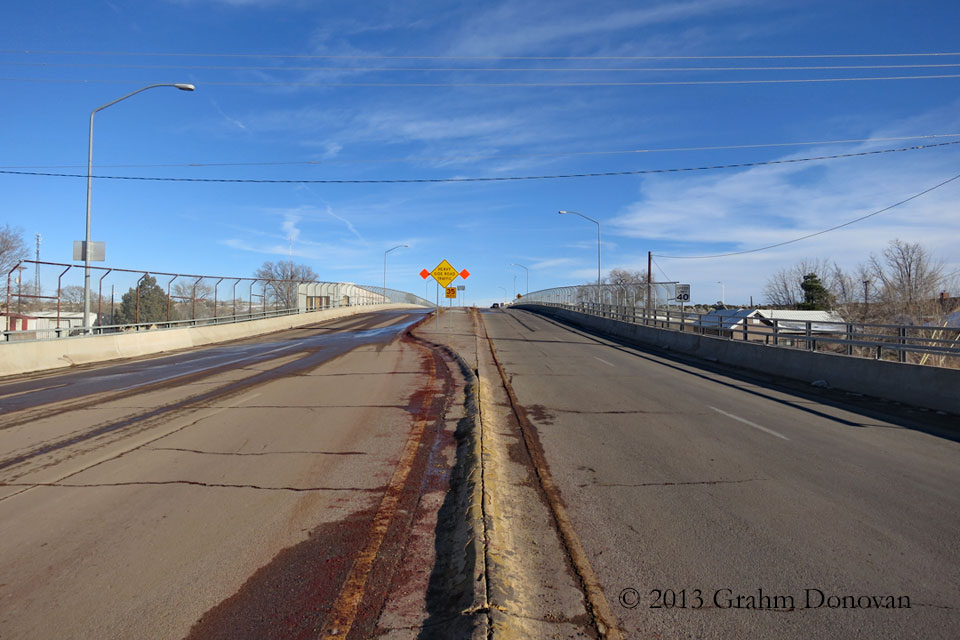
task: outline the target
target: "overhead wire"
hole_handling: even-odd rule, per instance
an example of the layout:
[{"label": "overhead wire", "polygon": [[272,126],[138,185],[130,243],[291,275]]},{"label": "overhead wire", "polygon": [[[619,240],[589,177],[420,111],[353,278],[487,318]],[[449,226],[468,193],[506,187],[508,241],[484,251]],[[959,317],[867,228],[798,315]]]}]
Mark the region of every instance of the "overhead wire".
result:
[{"label": "overhead wire", "polygon": [[[908,147],[857,152],[820,156],[693,167],[547,175],[437,178],[367,179],[247,179],[129,176],[93,175],[93,179],[166,182],[226,183],[235,184],[389,184],[499,182],[620,176],[688,172],[766,166],[858,157],[950,146],[960,144],[959,140],[953,141]],[[87,174],[78,174],[6,170],[0,170],[0,174],[51,177],[87,178]]]},{"label": "overhead wire", "polygon": [[402,67],[330,66],[269,66],[247,65],[157,65],[100,63],[21,62],[0,60],[0,66],[114,69],[158,69],[236,71],[306,71],[423,72],[695,72],[750,71],[809,71],[953,68],[960,67],[960,63],[916,64],[902,65],[855,65],[712,67],[491,67]]},{"label": "overhead wire", "polygon": [[875,216],[907,203],[944,186],[960,178],[960,173],[950,178],[900,201],[870,213],[829,228],[789,240],[753,249],[720,254],[697,256],[683,256],[659,254],[654,254],[658,257],[672,259],[713,259],[754,253],[780,247],[825,234],[854,224]]},{"label": "overhead wire", "polygon": [[[673,147],[624,150],[547,152],[543,153],[467,155],[453,156],[415,156],[370,160],[345,160],[340,158],[319,160],[240,162],[195,162],[140,164],[99,164],[98,168],[191,168],[247,166],[311,166],[331,164],[374,164],[416,162],[439,162],[562,157],[616,155],[681,152],[758,149],[788,147],[889,142],[893,141],[934,139],[960,137],[960,133],[946,133],[911,136],[891,136],[856,139],[851,139],[749,144],[684,147]],[[87,165],[0,165],[0,169],[58,169],[83,168]]]},{"label": "overhead wire", "polygon": [[654,265],[659,269],[661,273],[664,277],[666,282],[671,282],[670,278],[669,277],[662,268],[657,262],[656,260],[652,259],[651,255],[651,260]]},{"label": "overhead wire", "polygon": [[[575,88],[598,87],[663,86],[755,85],[895,81],[949,79],[960,78],[960,74],[825,78],[713,80],[663,81],[581,82],[319,82],[297,81],[222,81],[194,80],[194,84],[208,86],[237,87],[318,87],[341,88],[481,88],[485,87],[504,88]],[[118,79],[42,78],[19,77],[0,77],[0,81],[72,84],[114,84],[135,82],[134,80]]]},{"label": "overhead wire", "polygon": [[250,58],[299,59],[360,59],[383,60],[723,60],[828,59],[935,57],[960,56],[960,52],[877,53],[829,54],[792,54],[688,56],[516,56],[396,55],[358,54],[296,54],[250,53],[185,52],[84,51],[47,50],[1,49],[0,54],[41,55],[170,57]]}]

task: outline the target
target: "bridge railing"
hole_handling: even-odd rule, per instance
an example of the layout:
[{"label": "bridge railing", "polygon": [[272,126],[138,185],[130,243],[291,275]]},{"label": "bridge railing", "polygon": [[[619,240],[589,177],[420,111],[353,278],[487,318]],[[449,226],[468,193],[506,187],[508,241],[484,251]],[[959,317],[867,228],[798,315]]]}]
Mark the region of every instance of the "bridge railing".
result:
[{"label": "bridge railing", "polygon": [[[23,260],[7,273],[7,281],[0,312],[0,342],[60,339],[85,335],[168,329],[239,322],[338,308],[390,303],[401,303],[433,307],[433,303],[411,293],[377,286],[358,285],[354,283],[188,274],[91,266],[90,313],[85,323],[82,310],[83,265]],[[118,288],[123,294],[119,305],[114,294]],[[38,286],[41,281],[47,284],[48,295]]]},{"label": "bridge railing", "polygon": [[664,305],[650,308],[634,305],[601,304],[585,300],[564,300],[572,288],[532,292],[517,302],[558,308],[671,331],[687,332],[778,347],[941,367],[960,368],[960,328],[933,324],[900,325],[782,317],[771,318],[762,316],[763,310],[740,310],[738,315],[731,313],[725,315],[688,309],[681,306]]}]

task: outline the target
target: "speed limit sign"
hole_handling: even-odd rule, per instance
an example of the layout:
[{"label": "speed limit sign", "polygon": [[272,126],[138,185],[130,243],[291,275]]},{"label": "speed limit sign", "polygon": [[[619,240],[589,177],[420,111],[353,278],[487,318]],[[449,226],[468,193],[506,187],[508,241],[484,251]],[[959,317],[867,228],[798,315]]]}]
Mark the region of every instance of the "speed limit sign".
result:
[{"label": "speed limit sign", "polygon": [[690,284],[676,284],[675,299],[680,302],[690,302]]}]

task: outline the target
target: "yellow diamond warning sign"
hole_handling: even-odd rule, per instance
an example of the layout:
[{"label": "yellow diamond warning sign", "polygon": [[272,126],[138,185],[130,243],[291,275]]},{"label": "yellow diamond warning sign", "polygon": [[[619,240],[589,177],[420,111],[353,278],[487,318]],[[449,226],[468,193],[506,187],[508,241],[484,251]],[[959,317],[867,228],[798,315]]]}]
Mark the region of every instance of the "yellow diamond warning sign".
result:
[{"label": "yellow diamond warning sign", "polygon": [[459,274],[449,262],[444,259],[430,274],[440,285],[446,288],[453,280],[457,278]]}]

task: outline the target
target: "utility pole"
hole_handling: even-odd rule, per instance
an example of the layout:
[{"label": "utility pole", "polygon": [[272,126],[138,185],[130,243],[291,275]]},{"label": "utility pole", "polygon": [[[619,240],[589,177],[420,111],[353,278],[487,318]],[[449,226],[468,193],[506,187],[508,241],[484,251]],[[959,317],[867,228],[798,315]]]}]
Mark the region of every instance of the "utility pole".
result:
[{"label": "utility pole", "polygon": [[870,280],[863,280],[862,282],[864,286],[864,293],[863,318],[863,322],[867,321],[866,320],[867,313],[868,295],[869,286]]},{"label": "utility pole", "polygon": [[35,288],[34,295],[38,296],[41,295],[40,288],[39,263],[40,257],[40,248],[42,237],[40,233],[37,233],[35,237],[36,239],[36,260],[37,264],[35,264]]}]

